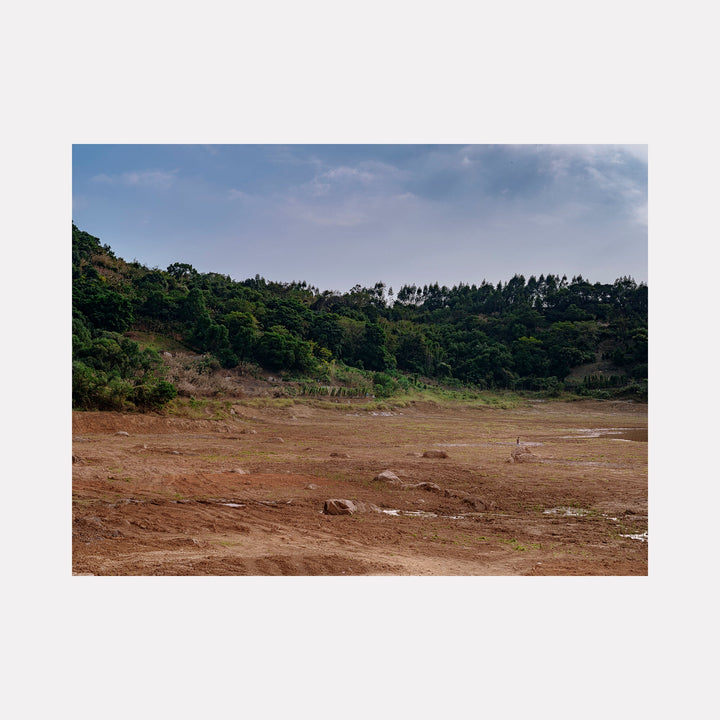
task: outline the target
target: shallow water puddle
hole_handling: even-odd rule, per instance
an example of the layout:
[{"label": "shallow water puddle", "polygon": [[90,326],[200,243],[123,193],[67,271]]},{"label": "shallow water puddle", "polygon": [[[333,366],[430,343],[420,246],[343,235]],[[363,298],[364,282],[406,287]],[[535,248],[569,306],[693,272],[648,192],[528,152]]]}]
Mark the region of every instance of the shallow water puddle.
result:
[{"label": "shallow water puddle", "polygon": [[[572,517],[582,517],[590,515],[593,511],[581,508],[565,506],[561,506],[544,510],[542,514],[554,515],[558,515]],[[599,517],[609,520],[615,521],[619,521],[618,517],[612,516],[605,513],[599,513]]]},{"label": "shallow water puddle", "polygon": [[563,436],[558,439],[573,439],[584,438],[588,439],[606,437],[611,439],[640,442],[648,442],[648,432],[647,428],[583,428],[579,429],[570,429],[569,432],[577,433],[575,435]]},{"label": "shallow water puddle", "polygon": [[580,508],[568,507],[563,506],[544,510],[543,514],[555,515],[570,516],[578,517],[587,515],[589,511]]},{"label": "shallow water puddle", "polygon": [[465,519],[464,515],[449,516],[445,515],[440,515],[431,512],[416,510],[418,511],[410,511],[395,509],[382,509],[383,513],[393,516],[427,517],[439,517],[445,519]]},{"label": "shallow water puddle", "polygon": [[639,534],[628,534],[620,535],[620,537],[628,538],[645,542],[648,540],[648,530],[643,533]]},{"label": "shallow water puddle", "polygon": [[383,513],[394,516],[399,516],[430,517],[438,517],[437,514],[425,511],[408,511],[396,509],[382,509]]}]

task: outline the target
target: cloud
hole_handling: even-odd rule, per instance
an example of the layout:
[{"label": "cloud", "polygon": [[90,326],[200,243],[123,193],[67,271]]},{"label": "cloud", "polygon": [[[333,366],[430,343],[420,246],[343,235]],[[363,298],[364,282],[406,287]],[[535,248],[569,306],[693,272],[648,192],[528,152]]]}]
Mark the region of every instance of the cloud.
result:
[{"label": "cloud", "polygon": [[115,185],[132,186],[144,188],[155,188],[164,189],[168,188],[175,182],[178,171],[145,170],[143,171],[131,171],[113,175],[103,174],[95,175],[90,180],[95,183]]}]

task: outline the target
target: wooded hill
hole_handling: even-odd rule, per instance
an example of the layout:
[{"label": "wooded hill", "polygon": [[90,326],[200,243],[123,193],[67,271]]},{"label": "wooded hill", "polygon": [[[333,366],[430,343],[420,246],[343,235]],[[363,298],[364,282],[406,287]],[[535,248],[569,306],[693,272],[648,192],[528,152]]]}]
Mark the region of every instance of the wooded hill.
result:
[{"label": "wooded hill", "polygon": [[581,277],[515,276],[505,283],[461,284],[455,287],[405,285],[395,293],[380,282],[369,288],[357,286],[342,294],[317,289],[304,282],[276,283],[257,276],[239,282],[219,273],[199,273],[189,264],[176,262],[163,271],[117,258],[110,247],[72,225],[73,407],[106,409],[159,408],[178,393],[175,387],[164,379],[161,357],[151,349],[143,350],[123,334],[132,330],[158,333],[174,339],[225,368],[255,364],[287,378],[323,382],[329,367],[346,366],[359,369],[374,394],[387,396],[414,383],[438,382],[443,385],[559,394],[562,390],[601,398],[619,395],[647,398],[648,286],[624,276],[611,284],[592,283]]}]

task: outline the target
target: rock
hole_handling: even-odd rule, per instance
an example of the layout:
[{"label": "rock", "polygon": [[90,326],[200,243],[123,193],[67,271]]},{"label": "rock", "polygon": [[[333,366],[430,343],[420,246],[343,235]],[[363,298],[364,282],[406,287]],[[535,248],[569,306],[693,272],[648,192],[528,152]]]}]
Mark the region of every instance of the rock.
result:
[{"label": "rock", "polygon": [[117,436],[129,436],[129,433],[125,431],[118,431],[114,433]]},{"label": "rock", "polygon": [[437,484],[428,482],[422,482],[418,483],[401,484],[400,489],[405,490],[423,490],[440,493],[443,490]]},{"label": "rock", "polygon": [[538,456],[532,453],[529,448],[518,444],[513,450],[510,457],[506,462],[534,462],[539,460]]},{"label": "rock", "polygon": [[250,474],[245,470],[241,468],[235,468],[230,471],[231,472],[237,474],[245,475]]},{"label": "rock", "polygon": [[330,499],[325,501],[323,510],[324,514],[333,515],[351,515],[357,512],[357,507],[353,501],[342,499]]},{"label": "rock", "polygon": [[470,497],[469,493],[461,490],[444,489],[444,497],[454,498],[465,499]]},{"label": "rock", "polygon": [[487,510],[488,506],[486,502],[478,498],[472,497],[468,497],[463,499],[463,503],[470,506],[475,510]]},{"label": "rock", "polygon": [[366,503],[361,501],[357,501],[355,505],[358,512],[382,512],[380,508],[376,505],[372,503]]},{"label": "rock", "polygon": [[350,458],[349,454],[341,452],[332,452],[331,454],[330,452],[330,457],[343,458]]},{"label": "rock", "polygon": [[423,453],[423,457],[428,458],[447,458],[449,454],[445,451],[441,450],[428,450]]},{"label": "rock", "polygon": [[305,489],[312,490],[316,490],[320,487],[319,486],[313,483],[311,483],[307,485],[306,484]]},{"label": "rock", "polygon": [[421,482],[414,486],[418,489],[439,493],[443,491],[437,484],[430,482]]},{"label": "rock", "polygon": [[401,482],[397,475],[395,475],[391,470],[385,470],[380,473],[373,478],[377,481],[386,482],[392,484],[398,484]]},{"label": "rock", "polygon": [[165,357],[171,358],[173,357],[172,353],[165,351],[163,353],[164,358]]},{"label": "rock", "polygon": [[283,438],[279,437],[269,437],[271,438],[267,438],[266,442],[271,443],[284,443],[284,442]]},{"label": "rock", "polygon": [[78,456],[73,454],[72,457],[72,462],[73,464],[77,463],[81,461],[81,458]]}]

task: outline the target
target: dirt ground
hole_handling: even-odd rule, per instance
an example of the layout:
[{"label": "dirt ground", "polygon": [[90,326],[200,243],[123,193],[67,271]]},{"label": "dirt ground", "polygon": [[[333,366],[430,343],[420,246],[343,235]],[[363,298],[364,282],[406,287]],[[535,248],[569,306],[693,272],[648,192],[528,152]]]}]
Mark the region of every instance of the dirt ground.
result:
[{"label": "dirt ground", "polygon": [[[624,402],[544,402],[512,410],[420,403],[386,412],[371,412],[349,401],[330,409],[297,403],[286,407],[256,407],[238,403],[230,420],[220,421],[102,412],[73,413],[73,575],[502,575],[648,575],[648,483],[647,406]],[[351,515],[323,514],[327,499],[349,499],[359,510]],[[508,462],[519,440],[525,462]],[[374,478],[387,469],[400,479],[394,483]],[[444,451],[448,457],[424,457],[425,451]]]}]

